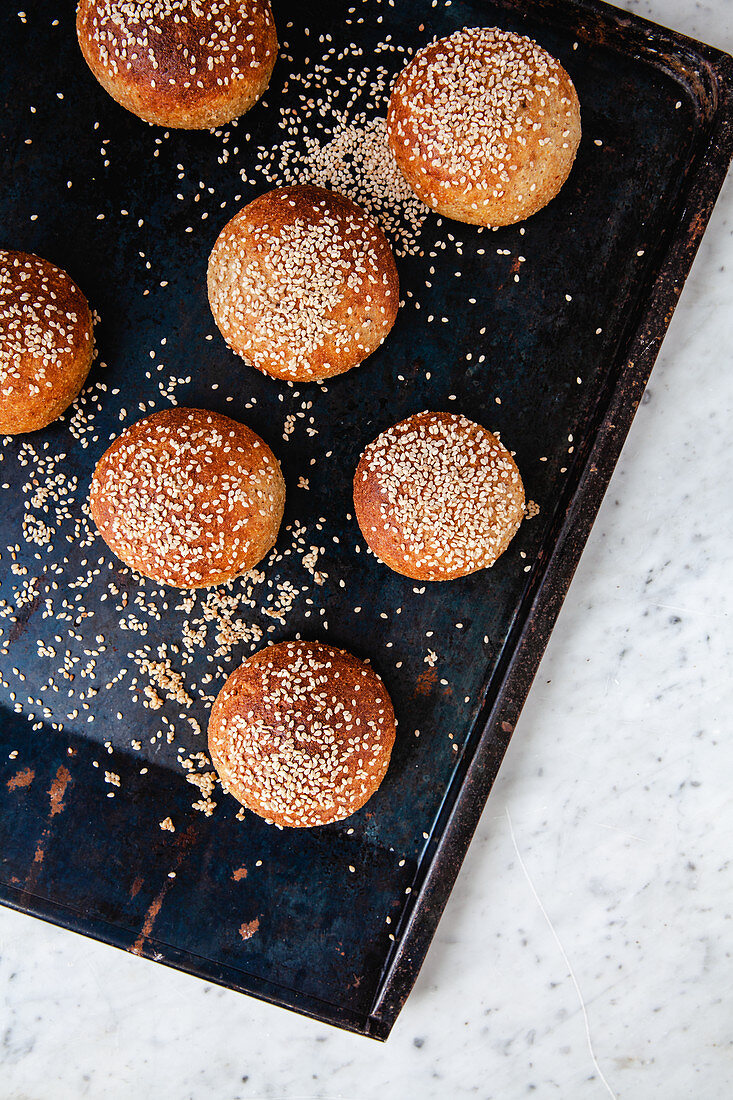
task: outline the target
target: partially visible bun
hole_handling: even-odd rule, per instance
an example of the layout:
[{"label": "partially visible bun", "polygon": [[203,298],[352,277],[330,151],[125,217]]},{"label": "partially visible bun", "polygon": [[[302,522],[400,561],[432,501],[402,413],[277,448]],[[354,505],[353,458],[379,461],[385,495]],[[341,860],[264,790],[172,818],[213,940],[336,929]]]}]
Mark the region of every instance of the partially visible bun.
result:
[{"label": "partially visible bun", "polygon": [[390,100],[387,124],[390,145],[401,172],[420,198],[436,212],[459,221],[490,226],[506,225],[528,218],[555,197],[569,175],[581,137],[579,102],[573,83],[561,64],[529,37],[493,28],[474,28],[459,31],[420,50],[395,81]]},{"label": "partially visible bun", "polygon": [[48,261],[24,252],[0,250],[0,434],[7,435],[34,431],[47,425],[61,415],[79,393],[89,372],[94,352],[92,317],[84,294],[67,274]]},{"label": "partially visible bun", "polygon": [[366,803],[385,777],[395,737],[395,717],[385,686],[370,666],[347,652],[319,642],[292,641],[271,645],[248,658],[228,679],[213,705],[208,732],[209,750],[224,789],[270,823],[294,827],[313,827],[346,818]]},{"label": "partially visible bun", "polygon": [[267,88],[277,55],[277,38],[269,0],[109,0],[79,0],[77,11],[77,34],[84,58],[102,87],[121,105],[147,122],[171,128],[200,129],[220,126],[242,115],[259,99]]},{"label": "partially visible bun", "polygon": [[222,230],[211,253],[208,270],[209,301],[216,322],[229,346],[249,363],[267,374],[281,379],[303,381],[319,380],[345,372],[360,363],[382,343],[395,321],[399,303],[399,282],[391,249],[379,224],[347,197],[316,186],[298,185],[273,190],[248,203]]},{"label": "partially visible bun", "polygon": [[227,582],[251,569],[275,544],[284,509],[285,487],[278,461],[263,440],[243,424],[217,413],[194,409],[172,408],[144,418],[125,430],[106,451],[96,467],[90,490],[90,512],[104,540],[120,559],[139,572],[162,583],[184,588],[206,587]]},{"label": "partially visible bun", "polygon": [[524,488],[512,456],[493,434],[464,416],[438,412],[419,412],[382,433],[364,450],[354,478],[355,513],[363,536],[378,558],[397,573],[419,580],[451,580],[491,566],[508,546],[524,516]]}]

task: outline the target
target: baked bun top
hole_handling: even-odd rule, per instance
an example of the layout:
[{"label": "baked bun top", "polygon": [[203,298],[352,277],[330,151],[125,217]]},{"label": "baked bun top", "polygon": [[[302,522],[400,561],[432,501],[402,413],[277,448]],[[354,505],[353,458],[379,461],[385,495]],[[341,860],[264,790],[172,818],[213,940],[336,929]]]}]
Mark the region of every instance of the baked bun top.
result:
[{"label": "baked bun top", "polygon": [[77,32],[82,52],[91,70],[108,92],[122,105],[149,122],[172,127],[196,129],[217,126],[241,114],[261,95],[268,83],[276,57],[277,38],[269,0],[80,0],[77,10]]},{"label": "baked bun top", "polygon": [[57,417],[77,395],[87,375],[93,356],[93,338],[92,317],[84,294],[66,273],[45,259],[18,251],[0,250],[0,433],[9,434],[34,430],[44,426]]},{"label": "baked bun top", "polygon": [[298,185],[271,190],[245,206],[223,229],[210,256],[208,274],[209,299],[214,317],[227,343],[252,366],[281,379],[303,381],[320,380],[353,368],[378,347],[393,325],[399,305],[398,277],[390,246],[378,223],[347,197],[316,186]]},{"label": "baked bun top", "polygon": [[490,225],[508,224],[529,216],[555,196],[570,171],[580,137],[580,116],[577,96],[572,81],[560,63],[529,37],[493,28],[463,29],[420,50],[397,78],[392,89],[387,124],[390,143],[399,166],[420,197],[433,208],[464,221]]},{"label": "baked bun top", "polygon": [[216,413],[197,409],[174,408],[147,416],[125,430],[109,447],[96,467],[90,490],[90,511],[103,538],[116,555],[139,572],[162,583],[187,588],[211,586],[231,580],[253,567],[275,543],[284,508],[285,488],[278,461],[263,440],[243,424]]},{"label": "baked bun top", "polygon": [[378,558],[398,573],[420,580],[450,580],[492,565],[509,544],[524,516],[524,491],[519,472],[510,453],[491,432],[463,416],[439,412],[423,412],[414,415],[380,434],[363,452],[354,480],[355,513],[363,536]]},{"label": "baked bun top", "polygon": [[381,680],[369,665],[341,649],[317,642],[293,641],[273,645],[249,657],[228,679],[213,705],[209,726],[209,751],[225,789],[250,809],[274,824],[295,827],[317,826],[345,818],[361,807],[378,787],[386,773],[395,736],[395,720],[392,704]]}]

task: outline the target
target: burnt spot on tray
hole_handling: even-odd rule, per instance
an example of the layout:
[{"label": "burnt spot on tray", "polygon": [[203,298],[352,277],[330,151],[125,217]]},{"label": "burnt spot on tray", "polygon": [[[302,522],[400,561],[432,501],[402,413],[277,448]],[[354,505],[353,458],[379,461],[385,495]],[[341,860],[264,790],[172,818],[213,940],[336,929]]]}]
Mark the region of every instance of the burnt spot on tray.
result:
[{"label": "burnt spot on tray", "polygon": [[25,768],[9,779],[6,784],[9,791],[26,788],[32,783],[36,773],[30,768]]},{"label": "burnt spot on tray", "polygon": [[239,934],[244,942],[253,937],[259,928],[259,918],[254,918],[252,921],[243,923],[239,929]]}]

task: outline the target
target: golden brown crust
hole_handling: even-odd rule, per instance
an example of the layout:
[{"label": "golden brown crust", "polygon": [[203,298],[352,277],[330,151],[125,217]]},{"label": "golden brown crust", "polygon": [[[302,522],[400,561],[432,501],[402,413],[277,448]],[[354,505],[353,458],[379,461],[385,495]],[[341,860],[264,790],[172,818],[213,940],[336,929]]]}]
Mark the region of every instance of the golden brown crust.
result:
[{"label": "golden brown crust", "polygon": [[354,813],[372,796],[387,772],[396,726],[392,704],[381,680],[369,665],[345,651],[320,643],[295,641],[275,644],[249,657],[228,679],[213,705],[208,729],[209,751],[225,790],[270,823],[294,827],[310,827],[340,820]]},{"label": "golden brown crust", "polygon": [[475,28],[457,32],[422,49],[399,75],[392,90],[387,123],[390,144],[401,172],[421,199],[437,213],[464,222],[495,226],[510,224],[528,218],[555,197],[570,173],[581,136],[579,102],[573,83],[562,66],[530,38],[493,28]]},{"label": "golden brown crust", "polygon": [[377,557],[394,571],[414,579],[435,581],[456,579],[492,565],[509,545],[524,516],[524,488],[513,458],[494,435],[465,417],[441,412],[419,412],[382,433],[363,453],[354,478],[354,509],[363,536]]},{"label": "golden brown crust", "polygon": [[80,0],[77,9],[77,33],[82,53],[96,79],[118,103],[147,122],[171,128],[200,129],[220,126],[243,114],[258,100],[267,88],[277,55],[277,38],[269,0]]},{"label": "golden brown crust", "polygon": [[46,426],[62,414],[79,393],[89,372],[94,354],[92,317],[85,296],[69,276],[48,261],[28,253],[0,250],[0,434],[7,435],[30,432]]},{"label": "golden brown crust", "polygon": [[97,464],[90,488],[90,512],[105,542],[120,559],[142,574],[160,582],[184,588],[206,587],[228,582],[252,568],[275,543],[284,509],[285,487],[278,462],[269,447],[245,425],[217,413],[194,409],[174,408],[150,415],[128,428],[114,441]]},{"label": "golden brown crust", "polygon": [[216,322],[229,346],[253,366],[270,375],[286,380],[313,381],[340,374],[359,364],[381,344],[395,321],[399,304],[399,281],[390,245],[377,222],[348,198],[320,187],[301,185],[272,190],[246,205],[222,230],[211,253],[208,270],[209,301]]}]

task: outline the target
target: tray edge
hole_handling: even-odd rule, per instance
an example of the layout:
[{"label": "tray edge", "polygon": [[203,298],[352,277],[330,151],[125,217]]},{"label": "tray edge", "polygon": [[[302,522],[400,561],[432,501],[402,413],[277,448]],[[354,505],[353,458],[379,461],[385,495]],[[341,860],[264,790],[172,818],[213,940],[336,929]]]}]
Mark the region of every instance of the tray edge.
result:
[{"label": "tray edge", "polygon": [[707,140],[698,155],[681,196],[676,219],[670,224],[666,246],[660,251],[657,266],[632,328],[619,353],[625,364],[612,390],[593,445],[586,457],[555,539],[554,547],[535,583],[527,611],[518,615],[505,646],[506,659],[490,704],[480,719],[481,734],[411,912],[373,1002],[366,1033],[385,1042],[417,978],[490,793],[497,767],[491,765],[491,757],[503,759],[621,452],[733,157],[733,56],[598,0],[564,0],[562,8],[621,18],[646,35],[653,29],[670,45],[681,44],[704,62],[717,98]]}]

